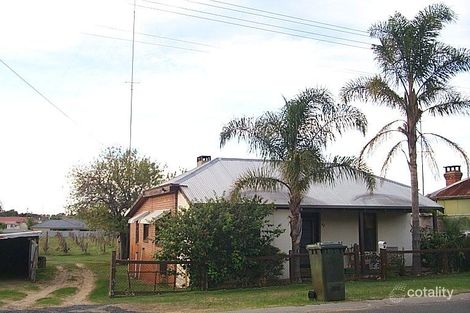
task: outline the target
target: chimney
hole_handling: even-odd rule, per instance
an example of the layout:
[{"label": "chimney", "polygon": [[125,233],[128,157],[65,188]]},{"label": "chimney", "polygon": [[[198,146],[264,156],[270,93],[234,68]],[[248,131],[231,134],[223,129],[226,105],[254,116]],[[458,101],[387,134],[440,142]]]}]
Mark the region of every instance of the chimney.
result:
[{"label": "chimney", "polygon": [[445,169],[444,177],[446,181],[446,186],[448,186],[457,182],[461,180],[462,176],[461,167],[460,165],[454,165],[452,166],[446,166],[444,167]]},{"label": "chimney", "polygon": [[211,161],[211,156],[203,155],[197,157],[197,167],[198,167],[210,161]]}]

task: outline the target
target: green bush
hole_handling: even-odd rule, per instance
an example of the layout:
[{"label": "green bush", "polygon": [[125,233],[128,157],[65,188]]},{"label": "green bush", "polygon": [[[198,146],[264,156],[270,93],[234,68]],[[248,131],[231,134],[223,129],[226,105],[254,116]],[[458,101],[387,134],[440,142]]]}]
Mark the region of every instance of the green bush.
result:
[{"label": "green bush", "polygon": [[273,213],[274,207],[264,202],[258,197],[252,198],[240,198],[235,201],[229,201],[222,198],[209,199],[204,203],[196,203],[186,210],[179,210],[177,214],[166,216],[156,221],[156,243],[161,249],[155,257],[160,260],[188,259],[192,263],[186,266],[191,278],[191,287],[204,288],[206,280],[209,288],[217,287],[229,282],[238,286],[259,285],[268,280],[274,279],[279,276],[282,270],[282,258],[276,258],[271,260],[259,259],[260,256],[268,256],[279,255],[279,250],[271,245],[272,241],[283,232],[280,227],[270,224],[267,218]]},{"label": "green bush", "polygon": [[[466,218],[445,217],[443,219],[444,231],[440,232],[426,230],[422,231],[421,240],[421,249],[442,249],[463,248],[470,247],[470,240],[463,235],[463,231],[468,227],[470,219]],[[447,253],[447,259],[443,253],[422,254],[423,265],[431,268],[436,272],[442,271],[446,268],[452,271],[458,271],[468,269],[470,269],[470,259],[468,253],[459,252]]]}]

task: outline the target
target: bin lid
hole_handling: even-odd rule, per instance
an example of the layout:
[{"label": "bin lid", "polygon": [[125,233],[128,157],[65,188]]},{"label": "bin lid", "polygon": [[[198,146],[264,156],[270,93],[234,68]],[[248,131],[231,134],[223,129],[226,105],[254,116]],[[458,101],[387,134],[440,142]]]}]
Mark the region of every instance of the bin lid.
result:
[{"label": "bin lid", "polygon": [[307,250],[330,249],[343,249],[343,250],[347,247],[342,244],[343,243],[335,242],[318,242],[314,244],[310,244],[306,246]]}]

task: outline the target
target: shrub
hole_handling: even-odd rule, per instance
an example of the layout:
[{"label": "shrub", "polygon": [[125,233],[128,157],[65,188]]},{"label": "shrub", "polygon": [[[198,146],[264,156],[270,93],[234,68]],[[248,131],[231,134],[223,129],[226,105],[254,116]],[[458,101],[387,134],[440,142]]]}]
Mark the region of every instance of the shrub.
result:
[{"label": "shrub", "polygon": [[228,201],[223,198],[210,199],[203,203],[196,203],[186,210],[180,210],[177,214],[164,216],[156,222],[156,244],[162,248],[156,255],[157,259],[164,260],[186,259],[191,261],[190,265],[185,266],[191,278],[191,287],[205,288],[205,282],[210,287],[216,287],[227,282],[234,283],[239,286],[258,285],[267,280],[275,279],[282,271],[282,258],[275,258],[268,260],[258,258],[262,256],[279,256],[279,250],[271,245],[272,241],[284,231],[278,226],[269,224],[267,217],[273,213],[274,206],[263,202],[259,197],[249,198],[239,198],[235,201]]}]

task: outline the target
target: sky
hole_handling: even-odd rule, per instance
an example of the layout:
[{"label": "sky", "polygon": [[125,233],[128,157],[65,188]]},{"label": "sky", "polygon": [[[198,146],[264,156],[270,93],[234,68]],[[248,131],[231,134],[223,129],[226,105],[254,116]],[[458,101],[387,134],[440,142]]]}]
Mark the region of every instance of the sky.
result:
[{"label": "sky", "polygon": [[[132,147],[174,171],[195,168],[197,155],[210,155],[214,157],[257,157],[248,152],[245,144],[234,141],[220,149],[219,134],[224,124],[235,117],[254,116],[281,108],[285,101],[306,88],[321,87],[329,89],[339,102],[339,90],[350,80],[379,72],[369,45],[374,42],[365,33],[372,24],[384,20],[397,11],[410,18],[432,1],[298,0],[294,1],[206,0],[192,1],[180,0],[138,1],[136,5]],[[70,190],[70,170],[75,166],[92,162],[106,146],[128,147],[129,141],[129,124],[133,6],[131,0],[17,0],[0,2],[0,59],[28,82],[29,86],[0,62],[0,200],[4,208],[37,213],[58,213],[64,211]],[[351,131],[326,150],[327,154],[357,155],[365,143],[387,122],[398,116],[394,112],[376,105],[356,102],[369,118],[369,128],[366,137]],[[427,118],[423,121],[423,130],[448,136],[470,153],[469,117]],[[443,30],[440,40],[456,47],[469,47],[470,23],[470,4],[465,0],[443,1],[457,13],[458,20]],[[435,145],[439,174],[425,167],[424,193],[429,193],[444,186],[443,166],[464,163],[459,157],[444,146]],[[409,185],[409,172],[404,159],[397,158],[388,173],[388,178]],[[463,73],[450,82],[463,94],[470,97],[470,73]],[[368,158],[368,165],[378,174],[386,152],[386,145]],[[274,15],[249,8],[278,13]],[[233,10],[257,13],[251,15]],[[32,86],[45,97],[40,96]]]}]

